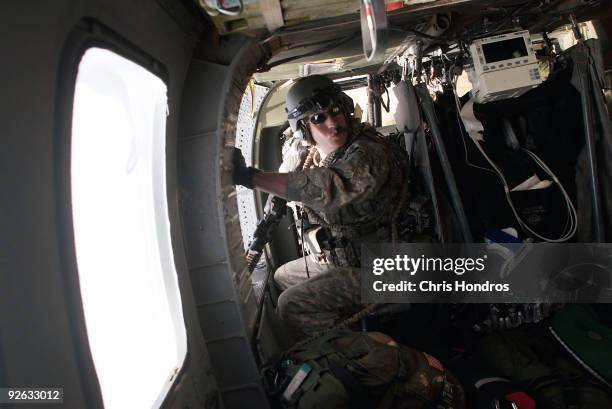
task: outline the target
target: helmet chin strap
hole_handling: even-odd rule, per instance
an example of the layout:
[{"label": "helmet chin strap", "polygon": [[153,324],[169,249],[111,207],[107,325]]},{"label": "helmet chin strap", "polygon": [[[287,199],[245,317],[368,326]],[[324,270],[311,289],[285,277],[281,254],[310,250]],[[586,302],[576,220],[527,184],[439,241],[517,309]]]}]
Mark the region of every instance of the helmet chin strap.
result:
[{"label": "helmet chin strap", "polygon": [[316,145],[316,144],[308,127],[304,122],[303,120],[299,120],[297,124],[298,128],[302,133],[303,134],[305,139],[309,144],[313,146]]},{"label": "helmet chin strap", "polygon": [[346,127],[347,131],[347,143],[352,136],[353,136],[354,126],[354,118],[352,115],[353,112],[347,107],[343,105],[342,109],[345,116]]}]

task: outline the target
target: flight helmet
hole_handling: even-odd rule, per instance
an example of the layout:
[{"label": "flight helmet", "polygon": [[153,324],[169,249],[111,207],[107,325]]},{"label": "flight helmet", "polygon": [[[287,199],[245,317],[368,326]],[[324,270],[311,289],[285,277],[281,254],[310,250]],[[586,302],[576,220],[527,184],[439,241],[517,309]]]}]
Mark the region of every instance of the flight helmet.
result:
[{"label": "flight helmet", "polygon": [[320,75],[313,75],[298,79],[287,93],[286,102],[286,110],[290,126],[294,132],[301,128],[300,125],[301,120],[316,112],[323,110],[335,103],[339,103],[348,116],[354,111],[354,107],[352,99],[342,92],[339,86],[327,77]]}]

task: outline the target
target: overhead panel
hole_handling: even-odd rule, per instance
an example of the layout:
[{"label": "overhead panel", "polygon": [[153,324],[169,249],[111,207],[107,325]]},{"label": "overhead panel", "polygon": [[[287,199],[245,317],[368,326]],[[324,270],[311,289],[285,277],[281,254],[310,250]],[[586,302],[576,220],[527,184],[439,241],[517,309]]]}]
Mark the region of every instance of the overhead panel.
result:
[{"label": "overhead panel", "polygon": [[[307,1],[299,0],[241,0],[198,0],[201,7],[210,15],[215,26],[220,34],[226,34],[238,32],[273,32],[283,26],[290,27],[309,22],[346,15],[354,14],[358,18],[359,10],[359,1],[353,0],[311,0]],[[448,0],[385,0],[387,12],[390,12],[404,7],[427,3],[448,3]]]}]

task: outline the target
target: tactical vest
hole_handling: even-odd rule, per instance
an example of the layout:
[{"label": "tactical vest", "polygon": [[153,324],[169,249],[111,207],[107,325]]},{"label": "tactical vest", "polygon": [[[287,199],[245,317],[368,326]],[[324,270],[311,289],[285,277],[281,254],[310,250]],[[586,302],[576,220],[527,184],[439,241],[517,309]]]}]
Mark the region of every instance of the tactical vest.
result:
[{"label": "tactical vest", "polygon": [[374,339],[366,333],[341,330],[330,332],[303,346],[299,344],[285,353],[279,365],[277,390],[284,408],[291,409],[361,409],[391,409],[395,408],[410,409],[463,409],[465,405],[461,386],[436,358],[396,343],[385,344]]},{"label": "tactical vest", "polygon": [[[395,137],[384,137],[373,128],[364,124],[357,124],[359,137],[373,140],[388,147],[389,154],[393,157],[392,164],[391,178],[398,178],[400,173],[406,180],[394,200],[394,206],[390,206],[386,215],[380,214],[381,218],[366,225],[328,225],[312,210],[306,209],[310,224],[322,226],[307,237],[306,241],[312,254],[318,262],[336,267],[360,267],[361,244],[365,242],[390,242],[394,241],[413,242],[428,242],[433,241],[431,218],[431,203],[428,197],[423,194],[413,195],[410,191],[410,182],[409,177],[410,171],[408,158],[404,149]],[[319,166],[324,167],[331,166],[344,150],[340,149],[327,157]]]}]

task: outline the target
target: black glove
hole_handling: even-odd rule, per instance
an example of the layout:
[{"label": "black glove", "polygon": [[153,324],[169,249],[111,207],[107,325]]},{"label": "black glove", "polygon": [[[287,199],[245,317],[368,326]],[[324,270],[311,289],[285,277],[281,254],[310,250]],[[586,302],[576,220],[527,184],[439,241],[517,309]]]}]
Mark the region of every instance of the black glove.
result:
[{"label": "black glove", "polygon": [[234,185],[240,185],[252,189],[254,188],[253,181],[253,175],[262,171],[252,167],[247,167],[245,160],[240,149],[234,147],[233,156],[233,166],[232,179]]}]

